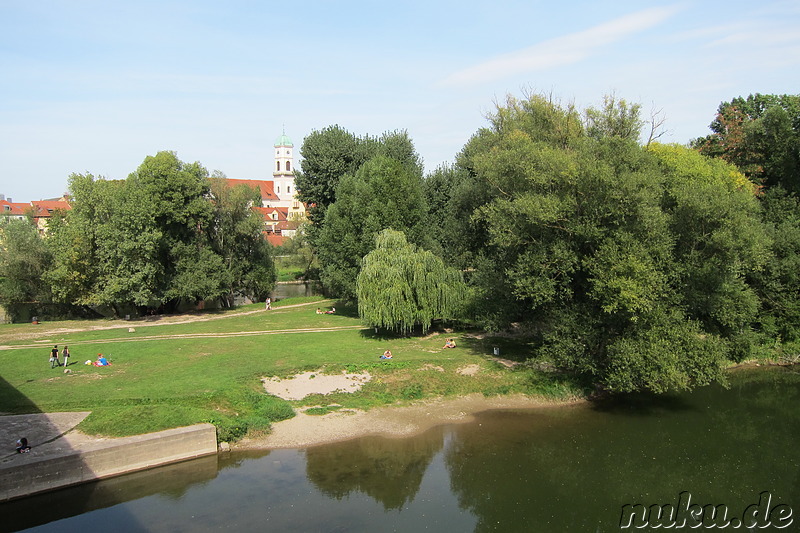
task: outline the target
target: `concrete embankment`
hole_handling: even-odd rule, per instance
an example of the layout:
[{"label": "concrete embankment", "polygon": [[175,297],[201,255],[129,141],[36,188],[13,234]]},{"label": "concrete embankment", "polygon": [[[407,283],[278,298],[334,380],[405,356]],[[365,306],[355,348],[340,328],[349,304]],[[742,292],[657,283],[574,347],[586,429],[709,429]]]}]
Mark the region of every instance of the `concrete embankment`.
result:
[{"label": "concrete embankment", "polygon": [[199,424],[143,435],[123,438],[77,441],[69,439],[62,435],[38,447],[32,440],[33,448],[30,453],[5,455],[0,462],[0,502],[64,487],[217,453],[216,431],[212,424]]}]

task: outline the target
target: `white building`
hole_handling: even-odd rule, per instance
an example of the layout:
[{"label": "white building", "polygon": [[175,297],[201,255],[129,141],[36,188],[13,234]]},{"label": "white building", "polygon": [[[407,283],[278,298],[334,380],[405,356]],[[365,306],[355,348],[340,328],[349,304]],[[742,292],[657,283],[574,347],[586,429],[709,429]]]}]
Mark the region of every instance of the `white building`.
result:
[{"label": "white building", "polygon": [[293,200],[295,192],[294,183],[294,175],[293,144],[290,138],[284,133],[277,138],[274,145],[275,155],[273,173],[273,186],[274,192],[278,197],[282,203],[286,201],[285,208]]},{"label": "white building", "polygon": [[268,204],[274,207],[288,208],[288,219],[305,217],[305,208],[301,202],[295,198],[296,190],[294,176],[294,170],[293,143],[284,131],[276,140],[274,144],[275,156],[273,170],[273,193],[278,197],[278,201],[273,201]]}]

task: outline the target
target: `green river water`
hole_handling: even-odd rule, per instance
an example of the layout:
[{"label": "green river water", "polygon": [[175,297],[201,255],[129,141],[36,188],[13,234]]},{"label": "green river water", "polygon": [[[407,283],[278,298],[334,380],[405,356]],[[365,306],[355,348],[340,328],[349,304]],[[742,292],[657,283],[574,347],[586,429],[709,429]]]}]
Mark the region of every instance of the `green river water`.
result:
[{"label": "green river water", "polygon": [[397,531],[600,532],[648,529],[659,523],[652,512],[625,529],[625,505],[639,514],[653,506],[674,505],[678,521],[681,507],[725,506],[725,516],[699,525],[743,531],[800,531],[800,367],[732,371],[729,390],[715,385],[684,394],[655,397],[639,395],[604,402],[522,411],[492,411],[480,414],[473,423],[440,427],[408,439],[366,438],[306,449],[220,455],[77,487],[0,505],[0,531],[35,531],[202,532],[206,531],[369,532]]}]

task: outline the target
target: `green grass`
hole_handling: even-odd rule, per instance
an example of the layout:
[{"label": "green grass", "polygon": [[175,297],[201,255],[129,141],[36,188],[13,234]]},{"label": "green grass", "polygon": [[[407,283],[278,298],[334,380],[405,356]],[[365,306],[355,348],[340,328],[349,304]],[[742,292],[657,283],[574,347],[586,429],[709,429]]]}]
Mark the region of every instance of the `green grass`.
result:
[{"label": "green grass", "polygon": [[[503,342],[503,356],[519,358],[526,350],[524,343],[513,344],[507,339],[473,340],[465,335],[449,334],[408,337],[382,336],[362,327],[353,310],[337,306],[337,315],[316,315],[316,307],[329,308],[334,302],[311,297],[288,299],[277,303],[272,311],[264,311],[261,303],[203,316],[223,318],[182,324],[136,321],[98,320],[0,326],[0,345],[14,348],[0,350],[0,412],[13,413],[68,411],[92,411],[79,429],[87,433],[115,436],[132,435],[201,422],[214,423],[221,440],[235,440],[248,433],[266,432],[272,422],[292,417],[295,407],[316,406],[323,411],[333,405],[351,408],[368,408],[429,397],[481,393],[486,395],[524,393],[563,399],[583,393],[577,385],[556,376],[521,366],[509,371],[489,358],[493,345]],[[370,372],[374,378],[355,394],[312,395],[301,401],[288,402],[265,393],[260,380],[268,376],[288,376],[305,370]],[[54,344],[71,346],[70,375],[49,367],[49,350]],[[85,360],[94,360],[99,352],[105,354],[113,366],[102,368],[83,365]],[[457,370],[467,365],[478,365],[480,371],[474,376],[460,375]],[[455,336],[460,348],[443,350],[445,336]],[[389,347],[395,355],[394,361],[378,361],[378,356]],[[111,329],[68,331],[98,326]],[[330,330],[321,332],[307,331],[319,328]]]}]

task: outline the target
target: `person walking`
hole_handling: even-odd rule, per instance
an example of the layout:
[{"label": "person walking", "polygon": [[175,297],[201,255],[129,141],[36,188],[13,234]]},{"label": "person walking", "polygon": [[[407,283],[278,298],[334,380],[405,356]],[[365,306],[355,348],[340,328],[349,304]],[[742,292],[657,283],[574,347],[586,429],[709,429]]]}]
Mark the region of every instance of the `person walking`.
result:
[{"label": "person walking", "polygon": [[51,356],[50,360],[51,364],[51,369],[55,367],[56,366],[61,366],[58,358],[59,352],[58,347],[56,344],[51,351]]},{"label": "person walking", "polygon": [[66,368],[68,365],[68,360],[70,356],[70,353],[68,349],[68,346],[65,345],[62,351],[63,365]]}]

